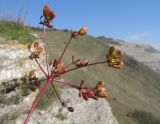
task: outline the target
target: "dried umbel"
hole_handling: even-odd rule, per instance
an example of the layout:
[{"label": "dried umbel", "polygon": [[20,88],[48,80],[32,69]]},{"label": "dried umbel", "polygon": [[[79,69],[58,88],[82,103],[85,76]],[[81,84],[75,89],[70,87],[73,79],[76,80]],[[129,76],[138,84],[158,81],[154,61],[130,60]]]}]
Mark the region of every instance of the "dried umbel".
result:
[{"label": "dried umbel", "polygon": [[87,34],[88,32],[88,27],[85,26],[81,28],[78,32],[79,35],[83,36]]},{"label": "dried umbel", "polygon": [[22,80],[25,86],[27,86],[30,90],[35,91],[37,90],[35,89],[39,89],[41,84],[41,82],[37,76],[37,74],[35,70],[31,70],[29,73],[29,74],[22,78]]},{"label": "dried umbel", "polygon": [[[60,97],[55,87],[54,86],[55,83],[65,87],[65,86],[76,89],[79,91],[79,97],[83,98],[86,102],[87,101],[91,99],[97,100],[100,98],[105,98],[109,96],[107,90],[106,92],[105,84],[103,81],[99,81],[95,86],[91,88],[92,87],[83,86],[84,84],[84,80],[80,81],[80,85],[74,85],[78,83],[73,83],[69,81],[63,80],[58,80],[57,78],[64,75],[65,74],[78,69],[88,67],[94,65],[100,64],[104,64],[108,63],[109,67],[111,67],[121,69],[123,65],[123,63],[122,59],[123,53],[120,51],[115,49],[115,47],[111,47],[108,54],[107,55],[107,60],[92,62],[88,61],[88,59],[80,59],[76,56],[77,60],[73,55],[71,58],[71,62],[69,65],[65,66],[63,63],[63,57],[68,47],[72,40],[72,39],[87,35],[89,29],[85,26],[81,28],[77,31],[72,32],[70,37],[65,47],[62,52],[58,57],[54,59],[52,63],[48,64],[48,58],[46,42],[46,32],[45,28],[48,27],[48,28],[52,28],[52,26],[51,21],[55,18],[55,14],[50,8],[47,4],[43,9],[43,16],[41,16],[41,20],[40,22],[43,26],[43,32],[44,50],[45,54],[46,70],[44,70],[38,60],[39,56],[43,49],[42,48],[37,41],[33,43],[33,47],[32,45],[28,45],[28,50],[31,54],[29,58],[30,58],[36,62],[46,77],[46,82],[35,100],[32,106],[24,123],[24,124],[28,123],[31,116],[38,103],[45,92],[50,85],[52,86],[63,108],[64,106],[70,112],[74,112],[74,108],[70,105],[69,106],[70,100],[70,99],[65,100]],[[33,72],[30,77],[35,78],[35,76]]]},{"label": "dried umbel", "polygon": [[89,61],[87,59],[84,59],[80,60],[80,61],[75,63],[77,67],[80,67],[88,65]]},{"label": "dried umbel", "polygon": [[111,67],[118,69],[121,69],[123,66],[123,62],[122,60],[123,54],[124,53],[119,50],[115,50],[117,49],[115,47],[111,47],[109,50],[109,54],[107,54],[108,65]]},{"label": "dried umbel", "polygon": [[56,16],[55,11],[54,13],[48,5],[45,5],[43,9],[43,14],[44,18],[48,21],[52,21]]},{"label": "dried umbel", "polygon": [[43,14],[40,18],[40,19],[44,18],[43,21],[41,19],[40,24],[43,24],[41,25],[46,26],[48,28],[53,28],[52,20],[53,22],[53,20],[56,16],[55,12],[51,10],[51,8],[47,5],[46,4],[43,8]]},{"label": "dried umbel", "polygon": [[79,31],[75,31],[72,33],[72,37],[77,38],[79,37],[77,36],[83,36],[87,35],[88,31],[88,27],[84,26],[85,27],[81,27]]},{"label": "dried umbel", "polygon": [[53,63],[51,69],[52,67],[52,73],[56,75],[59,74],[64,73],[66,70],[63,63],[60,61],[58,60],[60,59],[55,59]]},{"label": "dried umbel", "polygon": [[96,91],[96,96],[101,97],[99,98],[104,98],[108,96],[108,92],[107,94],[105,87],[105,83],[103,81],[99,81],[101,82],[98,82],[95,89]]},{"label": "dried umbel", "polygon": [[39,46],[39,42],[37,41],[36,40],[33,44],[33,47],[30,43],[27,47],[28,51],[32,54],[28,57],[31,59],[35,59],[40,57],[38,56],[42,53],[43,49],[43,48]]},{"label": "dried umbel", "polygon": [[105,83],[103,81],[99,81],[96,85],[95,88],[91,89],[93,88],[83,87],[81,86],[79,90],[80,90],[79,96],[81,97],[82,96],[84,100],[88,101],[90,97],[91,98],[97,100],[99,99],[97,98],[103,98],[108,97],[108,94],[105,87]]}]

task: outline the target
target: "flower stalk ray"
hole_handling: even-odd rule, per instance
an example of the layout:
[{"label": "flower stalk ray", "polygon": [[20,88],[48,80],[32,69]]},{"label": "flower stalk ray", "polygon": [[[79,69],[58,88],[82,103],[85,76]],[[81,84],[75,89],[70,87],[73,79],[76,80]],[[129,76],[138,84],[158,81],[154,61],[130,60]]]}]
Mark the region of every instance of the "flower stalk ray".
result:
[{"label": "flower stalk ray", "polygon": [[110,67],[117,69],[122,69],[123,65],[123,63],[122,59],[123,53],[119,50],[115,49],[115,47],[110,47],[109,52],[106,56],[106,60],[98,61],[91,63],[86,59],[79,59],[75,60],[73,55],[72,57],[72,61],[68,66],[64,66],[63,62],[62,61],[64,55],[68,47],[72,40],[72,39],[81,37],[85,36],[88,32],[88,28],[85,26],[81,28],[77,31],[71,32],[71,35],[60,56],[59,57],[54,59],[53,64],[52,62],[50,66],[48,63],[48,59],[46,35],[46,28],[51,28],[53,27],[52,22],[56,15],[55,14],[48,5],[45,5],[43,9],[43,16],[41,16],[40,24],[43,26],[43,37],[45,57],[45,63],[47,70],[44,70],[38,60],[40,56],[39,56],[43,50],[42,48],[37,41],[34,44],[34,48],[30,43],[27,48],[28,50],[31,54],[29,58],[32,60],[35,60],[40,69],[44,74],[46,78],[38,81],[46,81],[44,85],[34,101],[28,114],[24,122],[24,124],[28,124],[29,121],[37,105],[46,91],[50,84],[51,84],[52,87],[62,106],[67,108],[69,112],[74,112],[74,108],[70,106],[69,105],[70,99],[65,100],[61,98],[56,89],[54,85],[55,83],[59,85],[65,86],[76,89],[80,92],[78,96],[83,98],[83,99],[87,101],[90,99],[98,100],[100,98],[105,98],[109,96],[107,91],[105,87],[105,83],[103,81],[99,81],[94,87],[90,88],[86,86],[82,86],[84,85],[84,80],[80,81],[80,85],[76,85],[75,83],[68,82],[64,80],[65,81],[57,80],[56,78],[61,76],[72,71],[83,68],[88,67],[95,65],[104,64],[108,65]]}]

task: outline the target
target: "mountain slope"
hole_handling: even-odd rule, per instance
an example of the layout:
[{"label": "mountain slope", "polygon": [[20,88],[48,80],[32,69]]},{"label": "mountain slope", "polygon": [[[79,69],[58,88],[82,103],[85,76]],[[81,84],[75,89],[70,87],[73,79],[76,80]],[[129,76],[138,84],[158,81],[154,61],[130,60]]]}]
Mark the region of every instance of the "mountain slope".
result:
[{"label": "mountain slope", "polygon": [[144,63],[146,65],[147,65],[157,72],[159,72],[160,74],[160,51],[157,50],[149,45],[141,45],[133,43],[128,43],[124,41],[111,39],[112,38],[98,37],[100,39],[107,42],[108,44],[113,45],[125,52],[126,54],[133,57],[137,60]]},{"label": "mountain slope", "polygon": [[[160,119],[158,115],[160,115],[160,81],[159,83],[160,78],[159,74],[153,71],[148,67],[132,58],[126,55],[124,58],[124,68],[121,70],[117,70],[110,68],[106,65],[101,65],[93,66],[92,68],[88,68],[75,71],[65,75],[64,77],[69,80],[79,83],[82,79],[85,80],[85,84],[90,86],[94,86],[97,82],[97,81],[102,80],[106,82],[106,86],[108,90],[112,95],[114,99],[108,98],[107,99],[112,107],[114,113],[120,124],[136,124],[137,122],[133,119],[127,116],[128,113],[134,111],[134,109],[143,110],[151,113],[156,117]],[[71,60],[71,56],[73,55],[77,58],[87,58],[91,62],[95,60],[104,60],[109,48],[108,43],[90,36],[86,36],[85,38],[74,39],[70,45],[65,55],[63,60],[65,65]],[[57,31],[49,31],[45,34],[47,34],[47,42],[48,50],[50,57],[50,61],[53,61],[54,58],[61,54],[62,49],[64,49],[64,42],[68,40],[71,34],[67,32]],[[33,32],[41,36],[42,32],[36,31],[34,30]]]}]

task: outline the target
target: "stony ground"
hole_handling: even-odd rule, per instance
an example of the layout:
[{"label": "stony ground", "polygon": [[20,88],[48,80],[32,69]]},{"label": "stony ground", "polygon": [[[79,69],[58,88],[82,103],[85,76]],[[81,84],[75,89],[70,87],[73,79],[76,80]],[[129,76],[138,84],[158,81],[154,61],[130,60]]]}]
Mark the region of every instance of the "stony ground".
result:
[{"label": "stony ground", "polygon": [[[1,44],[0,45],[0,64],[1,62],[0,69],[0,82],[2,82],[6,80],[9,80],[19,78],[23,76],[28,74],[31,70],[35,69],[39,75],[37,76],[43,76],[41,72],[42,71],[38,71],[39,69],[40,68],[36,65],[35,61],[30,60],[29,57],[30,54],[26,48],[27,48],[27,45],[20,44],[16,41],[8,41],[7,43]],[[43,55],[40,57],[43,58],[38,60],[42,63],[44,63],[44,52]]]},{"label": "stony ground", "polygon": [[[111,108],[109,104],[105,99],[101,99],[97,101],[93,100],[88,101],[84,101],[83,99],[78,97],[78,90],[66,89],[62,91],[62,93],[61,97],[66,99],[69,98],[71,99],[70,105],[75,108],[73,113],[69,112],[68,111],[66,108],[62,108],[59,102],[58,101],[53,103],[48,109],[44,110],[39,110],[37,109],[34,113],[31,119],[29,124],[43,124],[44,122],[48,124],[90,124],[118,124],[118,123],[111,110]],[[16,124],[22,124],[22,123],[26,116],[26,114],[20,116],[19,117],[16,121]]]}]

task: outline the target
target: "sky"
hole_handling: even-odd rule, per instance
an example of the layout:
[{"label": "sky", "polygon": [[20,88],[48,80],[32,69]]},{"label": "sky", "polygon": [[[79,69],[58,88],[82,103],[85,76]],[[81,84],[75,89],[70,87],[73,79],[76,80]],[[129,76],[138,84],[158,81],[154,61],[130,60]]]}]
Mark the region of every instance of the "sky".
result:
[{"label": "sky", "polygon": [[56,15],[54,22],[54,28],[61,29],[66,29],[79,30],[80,27],[84,26],[88,26],[89,30],[89,34],[93,36],[102,36],[111,37],[117,39],[125,40],[125,41],[143,44],[149,44],[155,47],[160,50],[160,0],[0,0],[0,15],[3,17],[12,17],[16,18],[20,13],[22,14],[26,24],[29,25],[39,27],[39,18],[42,14],[42,10],[43,6],[47,4],[55,11]]}]

